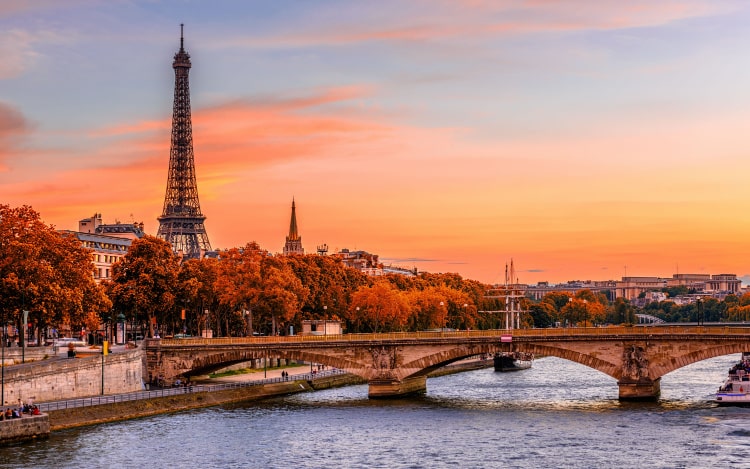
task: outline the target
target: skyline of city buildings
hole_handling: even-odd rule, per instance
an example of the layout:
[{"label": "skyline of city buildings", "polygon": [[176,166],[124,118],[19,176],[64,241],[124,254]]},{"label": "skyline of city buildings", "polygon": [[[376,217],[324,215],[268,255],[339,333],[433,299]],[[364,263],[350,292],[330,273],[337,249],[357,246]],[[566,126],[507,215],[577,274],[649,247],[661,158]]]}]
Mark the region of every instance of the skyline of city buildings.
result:
[{"label": "skyline of city buildings", "polygon": [[[534,300],[540,300],[547,294],[553,292],[565,292],[573,295],[582,290],[608,294],[610,301],[621,297],[639,305],[652,301],[663,301],[668,298],[660,291],[667,288],[683,286],[694,292],[669,299],[679,304],[691,303],[700,298],[710,297],[722,299],[729,294],[740,295],[750,290],[750,287],[742,287],[742,280],[735,274],[702,274],[678,273],[669,277],[647,276],[625,276],[618,280],[572,280],[562,283],[539,282],[535,284],[524,284],[517,281],[517,286],[524,291],[525,296]],[[79,231],[60,230],[75,236],[86,247],[92,250],[92,262],[94,266],[94,277],[97,282],[111,278],[111,266],[124,256],[133,240],[141,238],[145,235],[143,222],[123,223],[117,220],[113,223],[104,223],[99,212],[90,217],[79,220]],[[416,268],[410,269],[381,263],[378,255],[362,250],[351,250],[343,248],[330,256],[341,260],[344,265],[358,270],[370,276],[380,276],[391,274],[414,276],[419,273]],[[296,201],[293,200],[289,231],[281,255],[304,254],[296,216]],[[217,250],[207,254],[220,258],[221,251]],[[327,245],[324,250],[318,249],[318,255],[327,255]]]}]

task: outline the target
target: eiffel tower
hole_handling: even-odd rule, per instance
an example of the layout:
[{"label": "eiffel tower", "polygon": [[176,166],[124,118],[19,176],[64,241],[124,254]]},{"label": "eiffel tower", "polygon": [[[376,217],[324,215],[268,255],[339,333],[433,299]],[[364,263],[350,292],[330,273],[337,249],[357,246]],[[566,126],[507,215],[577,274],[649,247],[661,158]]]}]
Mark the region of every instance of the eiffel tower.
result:
[{"label": "eiffel tower", "polygon": [[175,73],[175,79],[171,142],[168,181],[162,215],[158,219],[160,224],[157,235],[171,244],[174,252],[182,254],[183,258],[199,258],[211,249],[204,223],[206,218],[201,212],[198,195],[195,172],[188,73],[191,67],[190,57],[184,48],[183,25],[181,24],[180,50],[174,56],[173,66]]}]

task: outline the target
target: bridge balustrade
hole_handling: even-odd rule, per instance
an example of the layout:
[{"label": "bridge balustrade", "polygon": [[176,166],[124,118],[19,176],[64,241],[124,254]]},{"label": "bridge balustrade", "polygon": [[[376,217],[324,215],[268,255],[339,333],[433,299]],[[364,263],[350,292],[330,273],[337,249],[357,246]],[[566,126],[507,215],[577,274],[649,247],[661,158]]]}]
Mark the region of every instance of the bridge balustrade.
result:
[{"label": "bridge balustrade", "polygon": [[181,375],[186,376],[226,363],[234,363],[269,355],[326,364],[349,372],[368,380],[370,397],[396,396],[426,391],[426,376],[432,370],[471,355],[502,353],[513,351],[563,358],[598,370],[616,379],[622,400],[652,400],[659,395],[661,377],[677,368],[712,357],[750,350],[750,328],[743,324],[687,325],[585,327],[561,328],[399,332],[329,335],[163,339],[146,340],[145,345],[151,373],[171,379]]},{"label": "bridge balustrade", "polygon": [[254,337],[185,338],[158,339],[163,346],[202,345],[264,344],[321,342],[339,342],[343,341],[358,342],[392,340],[459,338],[475,337],[480,338],[511,336],[518,337],[538,338],[547,337],[635,335],[644,336],[667,334],[728,335],[750,335],[750,327],[741,327],[669,326],[634,327],[622,326],[611,326],[609,327],[589,327],[485,330],[435,331],[372,333],[360,333],[333,335],[305,335]]}]

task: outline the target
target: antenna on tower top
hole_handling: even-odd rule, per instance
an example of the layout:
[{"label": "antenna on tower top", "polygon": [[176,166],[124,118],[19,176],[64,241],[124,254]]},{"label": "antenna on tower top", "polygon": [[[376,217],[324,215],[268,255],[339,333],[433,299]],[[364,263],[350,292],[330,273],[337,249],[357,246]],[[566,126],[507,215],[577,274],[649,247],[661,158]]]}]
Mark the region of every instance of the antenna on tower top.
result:
[{"label": "antenna on tower top", "polygon": [[184,35],[183,33],[184,29],[184,25],[185,24],[181,23],[181,29],[180,48],[183,49],[184,49]]}]

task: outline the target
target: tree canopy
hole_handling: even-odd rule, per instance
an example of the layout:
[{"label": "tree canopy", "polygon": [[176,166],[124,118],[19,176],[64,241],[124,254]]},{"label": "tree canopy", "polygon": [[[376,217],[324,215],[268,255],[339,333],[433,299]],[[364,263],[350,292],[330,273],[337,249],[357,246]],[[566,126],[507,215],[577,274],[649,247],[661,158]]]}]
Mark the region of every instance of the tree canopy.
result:
[{"label": "tree canopy", "polygon": [[38,212],[27,206],[12,208],[7,205],[0,205],[0,297],[0,310],[3,320],[21,324],[22,311],[29,311],[29,319],[39,331],[51,326],[56,327],[63,324],[82,326],[91,322],[91,317],[110,310],[111,303],[104,291],[94,280],[90,252],[72,235],[56,231],[53,226],[46,225],[41,220]]}]

